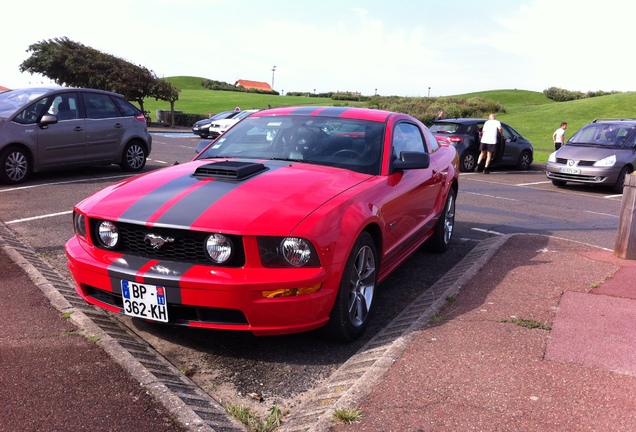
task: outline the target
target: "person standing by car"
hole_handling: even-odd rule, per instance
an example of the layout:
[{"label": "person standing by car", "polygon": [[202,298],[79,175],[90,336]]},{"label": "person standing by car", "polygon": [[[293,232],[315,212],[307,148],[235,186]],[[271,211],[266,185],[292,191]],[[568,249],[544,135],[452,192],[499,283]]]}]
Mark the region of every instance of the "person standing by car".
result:
[{"label": "person standing by car", "polygon": [[444,119],[445,112],[442,108],[438,113],[436,117],[435,116],[435,121],[438,121]]},{"label": "person standing by car", "polygon": [[[477,163],[477,172],[483,171],[484,174],[490,174],[489,168],[493,155],[497,149],[497,145],[500,134],[503,134],[501,123],[496,119],[495,114],[490,114],[489,119],[483,124],[480,146],[480,154]],[[482,163],[484,164],[482,168]]]},{"label": "person standing by car", "polygon": [[554,132],[553,137],[553,141],[555,148],[555,150],[558,150],[561,146],[565,144],[565,131],[567,128],[567,122],[562,122],[559,128]]}]

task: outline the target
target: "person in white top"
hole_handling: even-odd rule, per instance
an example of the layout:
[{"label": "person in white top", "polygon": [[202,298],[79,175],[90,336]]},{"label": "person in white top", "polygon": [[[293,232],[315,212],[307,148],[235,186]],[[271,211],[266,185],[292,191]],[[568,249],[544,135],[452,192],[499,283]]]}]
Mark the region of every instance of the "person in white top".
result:
[{"label": "person in white top", "polygon": [[482,171],[482,162],[486,161],[483,167],[483,174],[490,174],[489,168],[492,157],[497,148],[498,138],[498,134],[503,134],[501,123],[496,118],[494,114],[490,114],[482,129],[482,134],[480,144],[480,154],[477,163],[477,170],[478,172]]},{"label": "person in white top", "polygon": [[560,127],[554,132],[553,137],[553,141],[555,148],[555,150],[558,150],[561,146],[565,144],[565,131],[567,128],[567,122],[562,122]]}]

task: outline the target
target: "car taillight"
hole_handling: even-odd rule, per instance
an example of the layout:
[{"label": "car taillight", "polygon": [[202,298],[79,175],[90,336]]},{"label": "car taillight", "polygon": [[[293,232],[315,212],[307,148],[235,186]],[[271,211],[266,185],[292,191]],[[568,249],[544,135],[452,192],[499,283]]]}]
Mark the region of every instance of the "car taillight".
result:
[{"label": "car taillight", "polygon": [[437,141],[441,144],[450,145],[454,143],[461,143],[462,141],[462,137],[460,136],[454,136],[450,135],[452,136],[436,136]]},{"label": "car taillight", "polygon": [[136,115],[135,114],[135,119],[136,119],[145,123],[146,121],[146,120],[145,116],[141,113],[140,113]]}]

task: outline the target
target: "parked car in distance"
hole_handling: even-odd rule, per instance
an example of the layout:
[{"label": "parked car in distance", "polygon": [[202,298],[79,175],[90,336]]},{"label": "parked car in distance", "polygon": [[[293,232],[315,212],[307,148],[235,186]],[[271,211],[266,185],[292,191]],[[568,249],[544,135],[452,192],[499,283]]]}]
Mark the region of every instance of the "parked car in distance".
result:
[{"label": "parked car in distance", "polygon": [[228,118],[216,120],[211,123],[209,129],[209,137],[216,138],[222,134],[238,122],[259,110],[254,109],[252,110],[245,110],[241,111],[234,116]]},{"label": "parked car in distance", "polygon": [[626,175],[633,172],[636,165],[636,118],[629,119],[596,119],[579,130],[568,140],[566,144],[550,155],[546,164],[546,175],[555,186],[562,187],[569,183],[609,186],[616,193],[622,193]]},{"label": "parked car in distance", "polygon": [[[485,119],[467,118],[457,118],[455,119],[444,119],[435,121],[430,129],[441,144],[451,145],[456,148],[460,158],[460,168],[462,172],[470,172],[474,171],[480,151],[479,149],[481,132]],[[502,122],[503,137],[499,145],[504,147],[503,152],[499,151],[494,155],[492,166],[513,166],[521,170],[529,169],[534,157],[533,145],[519,133],[510,126]]]},{"label": "parked car in distance", "polygon": [[147,129],[146,120],[143,113],[119,94],[94,89],[57,87],[53,88],[32,88],[12,90],[0,93],[0,182],[10,184],[24,182],[33,172],[93,165],[118,164],[124,171],[137,172],[144,167],[151,150],[152,138]]},{"label": "parked car in distance", "polygon": [[264,110],[251,114],[210,144],[190,162],[154,171],[110,186],[77,204],[73,216],[75,235],[64,245],[77,293],[89,303],[110,311],[157,322],[203,328],[254,332],[258,336],[309,331],[320,328],[325,335],[342,340],[353,340],[362,334],[377,303],[375,294],[380,282],[423,245],[441,253],[449,247],[454,229],[455,204],[458,188],[458,158],[454,147],[440,146],[431,132],[419,121],[408,115],[378,110],[344,107],[291,107]]},{"label": "parked car in distance", "polygon": [[192,127],[192,132],[197,135],[203,138],[208,138],[210,134],[210,126],[214,121],[224,119],[231,118],[235,116],[240,113],[240,110],[233,110],[231,111],[224,111],[216,114],[207,119],[200,120],[195,123]]}]

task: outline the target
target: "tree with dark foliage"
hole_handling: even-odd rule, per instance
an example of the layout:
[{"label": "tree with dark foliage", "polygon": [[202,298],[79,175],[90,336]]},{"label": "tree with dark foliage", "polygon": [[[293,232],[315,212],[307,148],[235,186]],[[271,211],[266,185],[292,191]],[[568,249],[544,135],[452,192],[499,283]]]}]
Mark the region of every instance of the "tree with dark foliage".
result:
[{"label": "tree with dark foliage", "polygon": [[167,81],[157,78],[153,72],[142,66],[135,65],[118,57],[104,53],[64,37],[40,42],[30,45],[27,51],[33,54],[19,66],[21,72],[37,73],[47,77],[59,85],[93,88],[111,91],[122,94],[127,99],[138,103],[141,110],[144,111],[143,102],[145,98],[150,97],[160,100],[170,101],[173,110],[174,101],[178,99],[179,90]]}]

